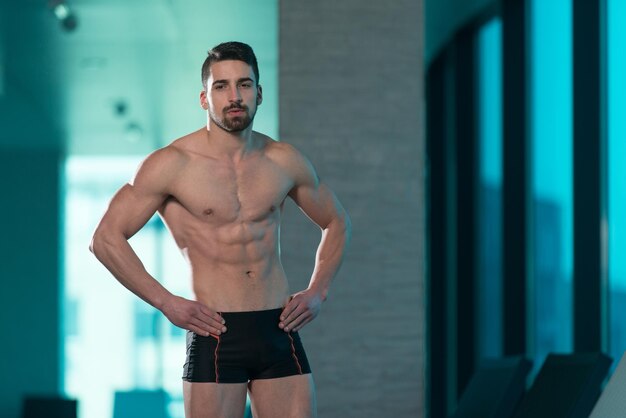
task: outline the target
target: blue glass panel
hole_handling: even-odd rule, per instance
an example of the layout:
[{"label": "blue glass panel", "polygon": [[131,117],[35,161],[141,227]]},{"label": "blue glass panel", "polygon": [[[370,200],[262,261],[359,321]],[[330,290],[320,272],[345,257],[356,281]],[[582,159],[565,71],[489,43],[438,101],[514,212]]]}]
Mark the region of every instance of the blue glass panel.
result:
[{"label": "blue glass panel", "polygon": [[478,342],[477,353],[480,358],[501,356],[502,350],[502,245],[502,180],[501,91],[501,20],[493,19],[481,28],[478,34],[477,45],[477,57],[478,69],[477,74],[479,163],[478,240],[478,302],[477,306],[478,326]]},{"label": "blue glass panel", "polygon": [[572,12],[570,0],[556,0],[550,1],[532,0],[531,5],[531,60],[531,93],[530,106],[532,150],[533,248],[533,264],[530,297],[531,326],[530,351],[534,357],[535,370],[541,366],[548,352],[567,352],[572,350],[573,198],[572,183]]},{"label": "blue glass panel", "polygon": [[610,333],[610,355],[616,359],[620,359],[626,348],[626,190],[626,165],[623,160],[626,155],[626,77],[626,56],[624,46],[626,35],[626,3],[622,0],[607,0],[608,80],[608,179],[609,247]]}]

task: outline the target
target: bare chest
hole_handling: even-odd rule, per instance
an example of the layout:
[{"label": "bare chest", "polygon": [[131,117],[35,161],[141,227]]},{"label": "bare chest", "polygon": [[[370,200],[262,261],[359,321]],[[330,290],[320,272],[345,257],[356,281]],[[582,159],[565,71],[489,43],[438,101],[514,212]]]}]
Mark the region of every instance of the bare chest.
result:
[{"label": "bare chest", "polygon": [[270,216],[279,209],[292,186],[293,182],[289,175],[277,165],[263,158],[256,158],[238,165],[213,161],[194,164],[189,167],[180,175],[172,194],[174,200],[182,206],[193,216],[206,222],[220,224],[235,222],[251,222],[260,221]]}]

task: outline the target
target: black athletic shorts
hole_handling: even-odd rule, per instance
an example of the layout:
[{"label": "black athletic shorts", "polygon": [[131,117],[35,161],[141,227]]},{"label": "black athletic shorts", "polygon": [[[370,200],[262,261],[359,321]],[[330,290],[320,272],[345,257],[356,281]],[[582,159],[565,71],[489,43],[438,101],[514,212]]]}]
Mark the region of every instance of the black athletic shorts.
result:
[{"label": "black athletic shorts", "polygon": [[190,382],[244,383],[250,380],[275,378],[301,374],[307,374],[311,372],[298,332],[286,332],[278,327],[280,315],[283,308],[260,311],[221,313],[228,331],[218,336],[211,335],[206,337],[187,331],[187,357],[184,366],[183,380]]}]

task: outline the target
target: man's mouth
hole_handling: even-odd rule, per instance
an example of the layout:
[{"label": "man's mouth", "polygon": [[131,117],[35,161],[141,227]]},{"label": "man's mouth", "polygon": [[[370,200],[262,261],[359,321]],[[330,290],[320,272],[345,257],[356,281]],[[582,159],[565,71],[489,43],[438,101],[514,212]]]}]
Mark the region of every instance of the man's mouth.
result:
[{"label": "man's mouth", "polygon": [[232,108],[229,108],[227,111],[228,114],[232,113],[237,114],[246,112],[244,111],[246,110],[242,107],[236,107]]}]

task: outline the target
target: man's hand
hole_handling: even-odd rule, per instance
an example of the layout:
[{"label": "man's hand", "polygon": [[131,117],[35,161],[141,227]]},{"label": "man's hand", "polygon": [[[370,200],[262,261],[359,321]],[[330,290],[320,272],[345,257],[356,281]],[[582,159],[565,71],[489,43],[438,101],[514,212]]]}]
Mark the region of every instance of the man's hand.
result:
[{"label": "man's hand", "polygon": [[281,314],[280,319],[279,328],[283,329],[285,332],[298,331],[305,325],[314,319],[319,313],[321,307],[322,299],[320,294],[310,289],[293,294]]},{"label": "man's hand", "polygon": [[175,325],[181,328],[189,330],[199,335],[205,336],[209,336],[209,333],[216,335],[226,332],[225,321],[218,313],[211,310],[201,303],[176,296],[173,296],[165,302],[161,310],[166,317]]}]

